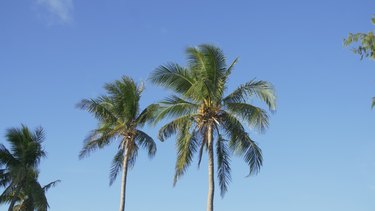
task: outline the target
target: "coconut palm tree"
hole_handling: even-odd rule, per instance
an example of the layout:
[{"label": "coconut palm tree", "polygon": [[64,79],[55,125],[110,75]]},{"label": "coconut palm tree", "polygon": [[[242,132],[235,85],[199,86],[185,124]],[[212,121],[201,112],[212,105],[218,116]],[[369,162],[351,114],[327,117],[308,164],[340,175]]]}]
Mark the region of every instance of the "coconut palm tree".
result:
[{"label": "coconut palm tree", "polygon": [[91,113],[99,120],[99,126],[90,133],[84,142],[84,146],[80,153],[79,157],[83,158],[88,155],[93,151],[104,147],[115,141],[118,141],[118,150],[112,161],[112,166],[110,172],[110,186],[114,182],[121,169],[122,171],[122,176],[120,206],[120,211],[125,211],[125,205],[126,183],[128,168],[134,166],[139,147],[147,149],[149,157],[154,157],[156,150],[156,145],[153,139],[140,129],[152,116],[154,105],[150,106],[144,110],[140,112],[139,102],[143,89],[143,85],[137,85],[131,78],[123,76],[121,80],[116,80],[115,82],[106,84],[104,87],[107,93],[94,99],[84,99],[78,105],[78,107]]},{"label": "coconut palm tree", "polygon": [[[35,190],[31,189],[29,190],[20,192],[17,197],[17,200],[13,208],[13,211],[34,211],[35,209],[35,200],[33,195],[34,191]],[[50,183],[43,187],[42,186],[42,190],[44,191],[44,194],[51,188],[55,186],[62,181],[58,180],[57,180],[55,181]],[[14,198],[14,193],[10,193],[10,194],[3,196],[5,197],[9,200],[11,200],[13,196]],[[37,210],[45,210],[40,208]]]},{"label": "coconut palm tree", "polygon": [[42,187],[38,181],[38,176],[39,174],[38,167],[40,160],[46,156],[46,154],[41,145],[44,140],[44,133],[42,128],[35,129],[35,132],[31,132],[26,126],[22,125],[21,128],[12,128],[7,131],[6,138],[10,145],[10,151],[2,144],[0,144],[0,187],[4,188],[3,192],[0,196],[0,203],[10,203],[8,211],[25,210],[31,210],[46,211],[49,206],[45,194],[45,192],[50,188],[60,181],[55,181],[43,187]]},{"label": "coconut palm tree", "polygon": [[191,163],[194,154],[198,152],[198,164],[199,166],[205,149],[208,153],[208,192],[207,211],[213,211],[214,189],[214,145],[216,145],[217,173],[222,198],[226,192],[231,179],[230,156],[232,152],[242,156],[249,167],[250,174],[256,174],[262,166],[262,151],[250,137],[243,123],[262,132],[268,125],[268,116],[266,111],[250,103],[251,98],[255,97],[264,102],[271,111],[276,110],[274,89],[271,84],[265,81],[252,80],[240,86],[227,96],[224,95],[226,90],[228,79],[238,59],[235,59],[228,67],[223,53],[219,48],[209,45],[200,45],[199,47],[187,48],[188,64],[186,68],[174,63],[158,67],[152,74],[150,79],[154,83],[172,90],[175,94],[162,101],[155,118],[156,122],[166,118],[175,118],[159,130],[159,139],[163,141],[175,134],[177,139],[177,160],[175,168],[174,185],[185,172]]}]

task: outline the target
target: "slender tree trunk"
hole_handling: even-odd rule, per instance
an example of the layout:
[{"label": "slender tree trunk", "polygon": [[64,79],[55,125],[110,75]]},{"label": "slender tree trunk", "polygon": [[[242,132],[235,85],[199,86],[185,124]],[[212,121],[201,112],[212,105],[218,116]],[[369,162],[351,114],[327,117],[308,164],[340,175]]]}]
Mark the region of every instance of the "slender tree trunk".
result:
[{"label": "slender tree trunk", "polygon": [[207,207],[207,211],[213,211],[214,191],[214,161],[213,146],[212,127],[210,126],[209,125],[207,133],[208,149],[208,157],[209,155],[208,164],[208,194]]},{"label": "slender tree trunk", "polygon": [[122,177],[121,188],[120,203],[120,207],[119,211],[125,211],[125,206],[126,188],[127,171],[128,169],[128,159],[129,155],[128,150],[127,148],[123,150],[125,150],[123,162],[123,168]]}]

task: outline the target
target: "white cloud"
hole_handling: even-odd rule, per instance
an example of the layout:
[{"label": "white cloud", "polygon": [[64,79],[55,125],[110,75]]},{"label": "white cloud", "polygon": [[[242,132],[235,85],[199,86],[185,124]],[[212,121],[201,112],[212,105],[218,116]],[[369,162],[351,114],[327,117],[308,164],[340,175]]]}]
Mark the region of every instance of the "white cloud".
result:
[{"label": "white cloud", "polygon": [[36,0],[36,3],[40,6],[46,9],[51,16],[59,21],[59,22],[64,23],[68,23],[72,21],[73,19],[72,15],[73,9],[73,0]]}]

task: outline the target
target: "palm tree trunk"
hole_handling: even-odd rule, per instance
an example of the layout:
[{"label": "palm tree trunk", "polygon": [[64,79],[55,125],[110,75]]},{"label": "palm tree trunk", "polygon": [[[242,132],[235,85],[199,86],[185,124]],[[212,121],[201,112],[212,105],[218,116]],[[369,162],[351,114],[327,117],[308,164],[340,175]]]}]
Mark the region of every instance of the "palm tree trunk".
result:
[{"label": "palm tree trunk", "polygon": [[214,190],[214,161],[213,148],[212,131],[212,127],[210,126],[208,126],[207,136],[208,144],[208,154],[209,158],[208,163],[208,194],[207,207],[207,211],[213,211]]},{"label": "palm tree trunk", "polygon": [[126,148],[125,151],[123,162],[123,167],[121,188],[120,203],[120,207],[119,211],[125,211],[125,206],[126,188],[127,171],[128,169],[128,158],[129,156],[128,151]]}]

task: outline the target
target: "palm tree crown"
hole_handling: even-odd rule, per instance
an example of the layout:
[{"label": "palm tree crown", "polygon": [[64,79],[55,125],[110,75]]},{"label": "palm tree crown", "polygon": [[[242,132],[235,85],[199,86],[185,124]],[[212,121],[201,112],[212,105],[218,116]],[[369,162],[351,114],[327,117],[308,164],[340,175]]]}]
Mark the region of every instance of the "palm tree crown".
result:
[{"label": "palm tree crown", "polygon": [[[269,82],[252,80],[240,86],[227,96],[224,95],[229,77],[238,59],[235,59],[228,67],[222,51],[218,48],[210,45],[201,45],[197,47],[187,49],[188,63],[187,67],[183,67],[177,64],[173,63],[158,67],[151,76],[151,81],[172,90],[175,94],[165,99],[160,104],[155,121],[167,118],[175,118],[159,130],[159,139],[163,141],[177,133],[177,144],[178,152],[175,170],[174,184],[185,172],[187,168],[191,163],[194,154],[198,152],[199,166],[204,149],[208,150],[210,162],[214,154],[213,150],[214,140],[216,141],[217,173],[222,196],[226,193],[228,184],[231,179],[230,156],[232,152],[242,156],[249,167],[250,174],[256,174],[262,165],[262,151],[250,137],[242,122],[246,123],[253,128],[263,131],[268,125],[268,116],[266,111],[249,103],[252,98],[256,97],[265,103],[272,112],[276,108],[274,91],[272,86]],[[213,160],[210,166],[213,170]],[[213,197],[213,189],[212,195],[208,197]]]},{"label": "palm tree crown", "polygon": [[6,134],[6,138],[10,145],[10,151],[2,144],[0,144],[0,186],[4,188],[4,190],[0,197],[0,203],[10,203],[9,209],[10,211],[17,210],[32,210],[45,211],[49,207],[45,193],[48,189],[58,183],[58,180],[51,183],[43,187],[38,183],[38,174],[39,176],[38,166],[42,158],[46,157],[46,154],[41,145],[44,140],[44,133],[42,128],[37,128],[33,134],[26,126],[22,125],[21,129],[15,128],[9,129]]},{"label": "palm tree crown", "polygon": [[142,126],[150,119],[154,106],[151,106],[140,112],[139,102],[143,89],[143,85],[137,85],[130,77],[122,77],[122,79],[105,85],[106,95],[100,96],[94,99],[85,99],[80,102],[78,106],[82,109],[86,110],[93,114],[99,121],[99,126],[91,132],[85,141],[83,148],[79,156],[83,158],[93,151],[101,148],[115,141],[118,141],[118,150],[113,159],[110,174],[110,185],[114,182],[121,169],[123,170],[123,179],[121,207],[120,210],[124,210],[126,175],[128,167],[133,167],[140,147],[146,149],[150,157],[154,156],[156,152],[156,145],[153,139],[144,132],[138,128]]}]

